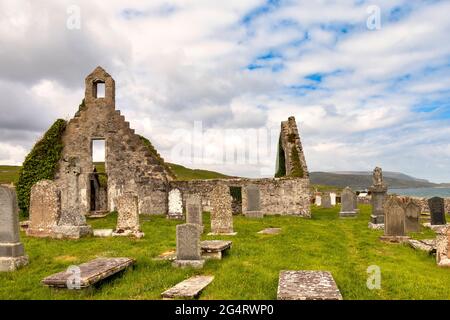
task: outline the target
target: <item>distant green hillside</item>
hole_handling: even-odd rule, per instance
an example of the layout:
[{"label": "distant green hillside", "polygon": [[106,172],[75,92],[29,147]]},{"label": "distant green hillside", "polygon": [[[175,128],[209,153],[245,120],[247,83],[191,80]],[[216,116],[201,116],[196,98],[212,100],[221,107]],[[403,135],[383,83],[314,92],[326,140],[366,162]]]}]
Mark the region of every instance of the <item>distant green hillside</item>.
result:
[{"label": "distant green hillside", "polygon": [[[197,169],[193,169],[187,168],[183,166],[175,164],[167,163],[168,165],[176,175],[177,180],[211,179],[230,178],[233,178],[227,175],[212,171]],[[17,183],[20,166],[0,166],[0,184],[8,184],[12,182]],[[105,172],[104,163],[97,162],[95,165],[97,169],[97,172],[101,173]]]},{"label": "distant green hillside", "polygon": [[[366,175],[358,173],[354,174],[346,173],[312,172],[310,174],[311,183],[314,184],[334,186],[343,188],[344,187],[349,186],[353,188],[367,188],[372,185],[372,174],[367,173]],[[401,176],[399,173],[398,177],[389,177],[384,174],[384,182],[391,188],[409,188],[432,187],[438,186],[437,184],[431,183],[425,180],[406,178],[400,178]]]},{"label": "distant green hillside", "polygon": [[20,166],[10,166],[2,165],[4,166],[0,166],[0,184],[10,184],[11,182],[16,183],[18,179],[19,174]]},{"label": "distant green hillside", "polygon": [[233,177],[227,175],[212,171],[205,170],[199,169],[192,169],[176,164],[168,163],[169,166],[175,174],[177,178],[177,180],[185,180],[206,179],[210,179],[231,178]]}]

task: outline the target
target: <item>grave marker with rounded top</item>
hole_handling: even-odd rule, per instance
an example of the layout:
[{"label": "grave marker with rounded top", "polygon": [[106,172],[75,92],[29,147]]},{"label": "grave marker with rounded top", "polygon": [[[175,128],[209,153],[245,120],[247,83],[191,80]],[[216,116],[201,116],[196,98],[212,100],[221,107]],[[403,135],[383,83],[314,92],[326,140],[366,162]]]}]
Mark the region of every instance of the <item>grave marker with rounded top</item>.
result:
[{"label": "grave marker with rounded top", "polygon": [[354,194],[350,187],[345,187],[341,194],[341,206],[340,217],[352,217],[356,216],[356,212],[354,206]]}]

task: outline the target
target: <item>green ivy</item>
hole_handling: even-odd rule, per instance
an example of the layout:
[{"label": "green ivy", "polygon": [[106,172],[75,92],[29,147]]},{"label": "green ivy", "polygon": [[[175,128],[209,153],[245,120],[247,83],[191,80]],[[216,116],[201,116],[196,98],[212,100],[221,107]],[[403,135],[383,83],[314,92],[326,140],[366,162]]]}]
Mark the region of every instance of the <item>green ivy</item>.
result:
[{"label": "green ivy", "polygon": [[278,159],[277,164],[278,166],[276,174],[275,172],[275,177],[283,177],[286,175],[285,160],[285,155],[282,146],[281,133],[280,135],[278,145]]},{"label": "green ivy", "polygon": [[66,126],[66,121],[62,119],[58,119],[35,145],[31,151],[26,157],[22,167],[19,172],[19,178],[16,186],[16,190],[18,198],[18,205],[24,215],[28,214],[30,198],[31,187],[40,180],[47,179],[52,180],[58,168],[58,163],[61,157],[63,148],[62,135]]},{"label": "green ivy", "polygon": [[163,159],[154,147],[150,141],[146,138],[140,135],[139,136],[139,137],[144,144],[152,155],[156,158],[159,164],[164,167],[166,171],[171,177],[176,178],[176,177],[171,168],[165,163]]},{"label": "green ivy", "polygon": [[292,170],[290,176],[294,177],[298,177],[303,178],[304,176],[304,172],[301,163],[298,151],[295,145],[293,145],[291,150],[292,164]]}]

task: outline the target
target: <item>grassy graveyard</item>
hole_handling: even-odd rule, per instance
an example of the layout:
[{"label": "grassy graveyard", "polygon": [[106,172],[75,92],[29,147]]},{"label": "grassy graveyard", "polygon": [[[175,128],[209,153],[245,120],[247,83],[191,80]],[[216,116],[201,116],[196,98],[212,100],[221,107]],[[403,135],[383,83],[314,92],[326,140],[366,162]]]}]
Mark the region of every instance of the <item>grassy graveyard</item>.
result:
[{"label": "grassy graveyard", "polygon": [[[359,218],[344,220],[338,218],[338,208],[328,209],[313,208],[313,219],[280,216],[266,217],[261,220],[250,220],[242,216],[234,216],[234,227],[238,234],[233,237],[213,237],[233,240],[233,246],[229,254],[219,261],[207,261],[201,270],[172,268],[169,261],[156,261],[152,259],[166,251],[175,248],[175,227],[178,222],[159,216],[141,216],[142,228],[146,235],[143,239],[121,238],[84,238],[80,240],[56,240],[31,238],[21,235],[26,251],[30,258],[30,264],[16,272],[0,274],[0,299],[159,299],[163,291],[192,275],[199,274],[214,275],[215,279],[203,292],[200,299],[276,299],[279,271],[284,269],[299,270],[327,270],[332,273],[344,299],[450,299],[450,269],[441,269],[436,266],[435,258],[405,245],[383,243],[377,239],[384,232],[367,229],[370,207],[362,204]],[[79,264],[100,256],[134,258],[137,262],[134,267],[96,287],[82,291],[48,289],[39,282],[46,276],[64,270],[70,265]],[[367,268],[371,265],[379,265],[382,277],[380,290],[370,290],[366,288]],[[116,216],[112,214],[106,218],[87,221],[95,228],[114,228]],[[282,227],[281,235],[262,235],[256,233],[266,227]],[[424,229],[421,233],[411,234],[413,238],[433,238],[435,233]],[[209,215],[205,215],[205,240],[210,238],[206,234],[209,230]]]}]

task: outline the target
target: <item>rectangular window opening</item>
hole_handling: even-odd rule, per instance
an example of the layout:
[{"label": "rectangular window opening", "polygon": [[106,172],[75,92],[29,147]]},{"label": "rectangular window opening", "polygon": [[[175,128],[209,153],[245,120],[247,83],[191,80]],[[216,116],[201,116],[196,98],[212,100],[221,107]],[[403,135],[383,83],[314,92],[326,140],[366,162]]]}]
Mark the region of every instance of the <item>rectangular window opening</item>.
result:
[{"label": "rectangular window opening", "polygon": [[99,163],[103,164],[105,163],[106,153],[106,149],[105,140],[103,139],[95,139],[97,140],[92,140],[92,162],[95,164]]},{"label": "rectangular window opening", "polygon": [[96,85],[96,98],[105,98],[105,83],[103,82],[97,82]]}]

